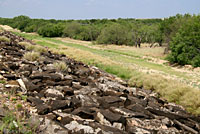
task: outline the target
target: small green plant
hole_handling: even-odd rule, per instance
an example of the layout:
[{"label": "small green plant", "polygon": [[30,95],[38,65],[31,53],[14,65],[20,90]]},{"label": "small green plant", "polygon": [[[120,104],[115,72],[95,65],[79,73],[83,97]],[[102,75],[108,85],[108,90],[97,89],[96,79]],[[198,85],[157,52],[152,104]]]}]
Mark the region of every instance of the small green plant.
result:
[{"label": "small green plant", "polygon": [[14,115],[10,113],[9,113],[2,119],[3,123],[2,126],[0,128],[0,132],[3,132],[6,128],[9,132],[13,133],[17,133],[18,131],[18,126],[19,128],[17,121],[16,123],[16,119]]},{"label": "small green plant", "polygon": [[33,52],[28,52],[24,54],[24,58],[27,60],[31,61],[35,61],[39,59],[40,58],[40,54],[41,53],[37,52],[31,51]]},{"label": "small green plant", "polygon": [[68,67],[65,62],[61,62],[63,61],[59,62],[56,62],[53,64],[55,68],[56,69],[62,72],[65,72],[66,71]]},{"label": "small green plant", "polygon": [[0,80],[1,85],[2,84],[3,84],[7,83],[3,80]]},{"label": "small green plant", "polygon": [[31,128],[27,127],[29,126],[22,125],[25,123],[22,120],[18,119],[16,115],[11,112],[7,112],[9,113],[4,117],[2,119],[2,123],[0,127],[0,133],[4,133],[2,132],[7,131],[8,133],[17,134],[19,133],[32,134],[32,132]]},{"label": "small green plant", "polygon": [[17,104],[16,107],[18,110],[22,109],[23,108],[22,104]]},{"label": "small green plant", "polygon": [[0,36],[0,41],[4,42],[8,42],[9,44],[10,40],[10,39],[4,36]]},{"label": "small green plant", "polygon": [[22,95],[20,96],[22,100],[26,101],[27,100],[27,96],[26,95]]}]

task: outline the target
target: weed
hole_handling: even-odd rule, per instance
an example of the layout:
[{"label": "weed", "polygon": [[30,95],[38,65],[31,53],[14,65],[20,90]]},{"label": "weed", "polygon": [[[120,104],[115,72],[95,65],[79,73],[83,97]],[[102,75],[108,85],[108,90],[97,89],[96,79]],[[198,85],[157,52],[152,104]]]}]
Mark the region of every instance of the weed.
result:
[{"label": "weed", "polygon": [[23,108],[22,104],[17,104],[16,106],[17,110],[21,110]]},{"label": "weed", "polygon": [[0,40],[1,42],[5,42],[9,43],[10,41],[10,39],[4,36],[0,36]]},{"label": "weed", "polygon": [[21,95],[21,99],[25,101],[27,100],[27,96],[25,95]]},{"label": "weed", "polygon": [[1,85],[2,84],[5,84],[7,82],[3,80],[0,80]]},{"label": "weed", "polygon": [[63,61],[59,62],[56,62],[53,64],[55,69],[59,70],[57,71],[65,72],[66,71],[68,67],[65,62],[61,62]]},{"label": "weed", "polygon": [[40,53],[38,52],[31,51],[33,52],[28,52],[24,54],[24,58],[30,61],[35,61],[39,59],[40,57]]},{"label": "weed", "polygon": [[9,133],[16,134],[21,133],[30,134],[32,133],[31,129],[26,126],[24,126],[22,120],[18,119],[15,114],[11,113],[13,112],[8,112],[6,116],[4,117],[3,117],[2,121],[3,121],[0,127],[0,133],[4,133],[5,131]]},{"label": "weed", "polygon": [[33,46],[35,47],[34,50],[41,53],[44,53],[48,51],[47,49],[41,46],[37,45]]}]

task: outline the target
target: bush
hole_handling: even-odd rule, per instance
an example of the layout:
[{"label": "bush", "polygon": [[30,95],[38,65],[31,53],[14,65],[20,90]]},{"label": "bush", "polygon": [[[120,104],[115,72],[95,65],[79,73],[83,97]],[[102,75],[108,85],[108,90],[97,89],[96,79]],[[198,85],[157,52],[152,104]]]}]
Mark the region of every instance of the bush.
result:
[{"label": "bush", "polygon": [[38,29],[38,34],[44,37],[61,37],[63,33],[62,30],[63,32],[63,26],[58,24],[48,24]]},{"label": "bush", "polygon": [[69,24],[64,28],[63,32],[63,36],[66,37],[75,38],[76,40],[77,35],[80,34],[81,30],[81,25],[80,24],[76,22],[73,22]]},{"label": "bush", "polygon": [[27,26],[24,30],[24,31],[29,33],[32,32],[36,32],[37,30],[37,26],[35,25],[29,25],[31,26]]},{"label": "bush", "polygon": [[79,38],[77,39],[88,41],[92,41],[96,40],[99,35],[99,32],[97,28],[93,26],[82,26],[82,28],[80,30]]},{"label": "bush", "polygon": [[113,24],[109,26],[105,28],[104,28],[99,37],[97,38],[97,42],[100,44],[114,44],[119,45],[126,44],[127,42],[127,37],[128,29],[126,27],[119,24]]},{"label": "bush", "polygon": [[200,65],[200,22],[200,16],[194,16],[194,17],[189,19],[179,30],[174,38],[172,38],[172,40],[170,44],[171,52],[168,57],[168,60],[172,63],[177,63],[181,65],[191,64],[194,67],[199,67]]}]

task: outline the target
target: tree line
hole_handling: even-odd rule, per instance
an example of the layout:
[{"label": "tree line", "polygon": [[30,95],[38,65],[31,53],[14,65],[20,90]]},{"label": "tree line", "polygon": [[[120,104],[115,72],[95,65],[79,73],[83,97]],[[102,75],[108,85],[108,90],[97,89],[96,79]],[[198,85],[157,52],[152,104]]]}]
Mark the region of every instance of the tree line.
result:
[{"label": "tree line", "polygon": [[24,32],[35,32],[44,37],[70,37],[70,38],[88,41],[94,41],[100,44],[113,44],[120,45],[139,46],[140,43],[147,43],[151,44],[150,47],[156,43],[160,46],[165,45],[170,52],[167,58],[170,62],[174,63],[178,63],[182,65],[189,64],[193,65],[195,67],[200,66],[200,15],[193,15],[187,14],[183,15],[177,14],[176,16],[172,16],[168,18],[160,19],[121,19],[123,18],[115,19],[101,19],[79,20],[56,20],[52,19],[48,20],[42,19],[32,19],[27,16],[23,16],[23,15],[12,18],[0,18],[0,24],[7,25],[20,30]]}]

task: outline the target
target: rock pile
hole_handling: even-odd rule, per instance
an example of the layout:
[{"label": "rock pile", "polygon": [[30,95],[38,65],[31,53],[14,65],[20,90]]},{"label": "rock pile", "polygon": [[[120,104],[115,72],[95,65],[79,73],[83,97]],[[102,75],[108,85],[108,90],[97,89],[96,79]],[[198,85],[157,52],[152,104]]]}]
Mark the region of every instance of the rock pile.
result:
[{"label": "rock pile", "polygon": [[[161,134],[184,133],[193,133],[198,134],[200,131],[200,118],[189,114],[180,106],[167,102],[159,98],[157,94],[149,90],[139,89],[132,87],[128,87],[126,83],[102,71],[95,67],[91,67],[62,55],[54,54],[49,51],[41,53],[42,58],[37,61],[28,61],[23,56],[27,51],[24,46],[18,45],[18,42],[25,41],[25,39],[14,35],[6,32],[0,34],[10,38],[12,42],[0,42],[0,76],[7,80],[7,83],[3,86],[7,90],[14,87],[8,84],[11,81],[15,83],[15,87],[17,87],[18,91],[22,92],[28,96],[27,101],[31,104],[34,110],[30,111],[34,116],[34,112],[39,115],[31,117],[33,124],[35,120],[40,122],[38,129],[38,133],[44,134],[47,133],[69,134],[73,133],[82,134],[124,134],[128,133],[137,134],[150,134],[157,133]],[[54,67],[54,63],[59,62],[60,61],[64,62],[67,66],[67,69],[61,71]]]}]

